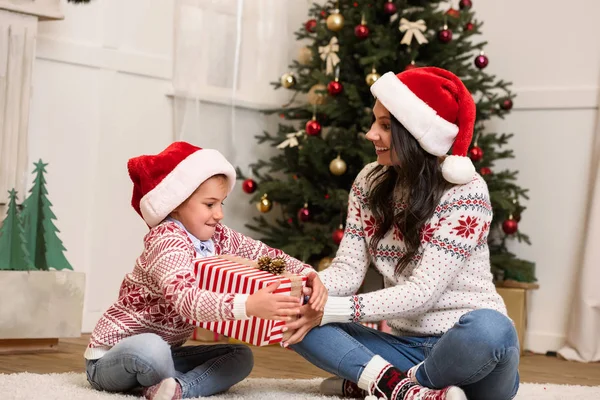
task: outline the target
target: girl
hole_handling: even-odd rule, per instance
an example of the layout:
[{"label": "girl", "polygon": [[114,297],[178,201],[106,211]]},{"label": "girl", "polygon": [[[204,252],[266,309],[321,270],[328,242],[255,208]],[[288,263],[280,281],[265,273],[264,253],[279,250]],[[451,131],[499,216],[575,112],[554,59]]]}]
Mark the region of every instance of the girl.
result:
[{"label": "girl", "polygon": [[129,160],[128,169],[133,185],[132,205],[151,229],[144,239],[144,248],[132,272],[125,276],[117,300],[101,317],[92,334],[85,355],[88,381],[97,390],[124,392],[141,387],[146,398],[154,400],[167,400],[207,396],[224,391],[248,376],[253,366],[252,352],[244,345],[182,346],[190,337],[195,327],[185,320],[201,321],[240,320],[254,316],[266,319],[285,320],[299,311],[299,300],[280,294],[272,294],[279,284],[273,284],[251,295],[221,294],[198,289],[192,263],[195,258],[223,254],[233,254],[254,260],[263,255],[284,256],[288,271],[309,276],[307,285],[316,293],[309,302],[317,310],[324,306],[327,294],[316,273],[307,265],[219,223],[223,217],[223,202],[234,186],[236,174],[232,165],[216,150],[202,149],[183,142],[175,142],[159,154],[142,156]]},{"label": "girl", "polygon": [[[376,99],[373,123],[366,136],[375,146],[377,162],[366,166],[356,179],[350,193],[345,233],[333,264],[319,275],[331,294],[322,313],[303,307],[303,317],[287,326],[299,330],[288,340],[294,350],[314,364],[338,376],[323,382],[322,389],[325,394],[354,395],[372,394],[385,399],[465,399],[507,400],[515,397],[519,384],[519,344],[514,326],[506,315],[506,309],[493,284],[487,241],[492,214],[487,186],[466,155],[471,141],[476,111],[472,97],[458,77],[446,70],[428,67],[406,71],[399,74],[387,73],[370,87]],[[370,263],[384,276],[385,289],[370,293],[356,295]],[[393,335],[367,328],[355,322],[386,320],[393,329]],[[445,156],[452,146],[453,155]]]}]

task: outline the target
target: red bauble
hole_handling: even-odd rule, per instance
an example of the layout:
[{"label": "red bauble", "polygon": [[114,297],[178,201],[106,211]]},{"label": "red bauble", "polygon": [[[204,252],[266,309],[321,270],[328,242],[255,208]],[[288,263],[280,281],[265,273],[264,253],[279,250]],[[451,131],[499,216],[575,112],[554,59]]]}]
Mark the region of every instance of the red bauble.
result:
[{"label": "red bauble", "polygon": [[309,19],[305,24],[305,28],[307,32],[314,33],[317,23],[318,22],[314,19]]},{"label": "red bauble", "polygon": [[480,175],[484,176],[486,175],[490,175],[492,174],[492,170],[490,168],[486,167],[482,167],[480,170]]},{"label": "red bauble", "polygon": [[322,18],[326,18],[327,16],[327,12],[324,10],[323,9],[320,13],[320,15]]},{"label": "red bauble", "polygon": [[516,233],[518,229],[518,222],[514,219],[510,218],[510,219],[504,221],[502,225],[502,228],[504,232],[508,235],[510,235]]},{"label": "red bauble", "polygon": [[339,245],[341,242],[344,234],[344,230],[343,227],[341,227],[337,229],[332,233],[332,239],[336,245]]},{"label": "red bauble", "polygon": [[459,18],[460,16],[460,11],[452,8],[451,8],[446,12],[446,16],[447,15],[454,18]]},{"label": "red bauble", "polygon": [[362,25],[357,25],[354,30],[355,36],[360,39],[363,40],[367,38],[369,34],[369,29],[367,25],[360,24]]},{"label": "red bauble", "polygon": [[480,147],[476,146],[469,150],[469,157],[470,157],[472,161],[477,162],[482,160],[484,155],[483,151]]},{"label": "red bauble", "polygon": [[353,5],[354,7],[358,7],[359,4],[356,2],[354,2]]},{"label": "red bauble", "polygon": [[311,120],[306,123],[305,127],[306,133],[307,135],[312,136],[318,135],[321,131],[321,125],[318,121],[314,120]]},{"label": "red bauble", "polygon": [[473,30],[475,26],[472,22],[467,22],[469,23],[465,24],[464,30],[469,31]]},{"label": "red bauble", "polygon": [[470,0],[460,0],[459,5],[460,9],[463,10],[467,10],[471,8],[472,6],[472,1]]},{"label": "red bauble", "polygon": [[334,96],[340,94],[343,90],[343,85],[338,81],[330,81],[327,87],[328,93],[332,96]]},{"label": "red bauble", "polygon": [[310,220],[311,218],[311,213],[306,204],[305,205],[305,206],[298,211],[298,219],[303,222],[306,222]]},{"label": "red bauble", "polygon": [[293,219],[292,218],[288,218],[287,220],[288,224],[292,225],[291,224],[293,223]]},{"label": "red bauble", "polygon": [[252,179],[248,178],[249,179],[244,180],[242,186],[243,191],[248,194],[251,194],[256,191],[257,187],[257,183]]},{"label": "red bauble", "polygon": [[474,62],[476,67],[480,69],[482,69],[486,67],[488,65],[489,61],[488,57],[483,54],[480,54],[480,55],[476,57]]},{"label": "red bauble", "polygon": [[390,1],[390,2],[385,3],[384,8],[384,13],[385,13],[389,15],[395,14],[397,12],[397,8],[395,4],[394,3]]},{"label": "red bauble", "polygon": [[438,32],[438,39],[443,43],[449,43],[452,39],[452,32],[451,30],[446,28]]},{"label": "red bauble", "polygon": [[513,103],[511,99],[507,99],[503,101],[501,107],[504,110],[508,110],[512,109],[513,105]]}]

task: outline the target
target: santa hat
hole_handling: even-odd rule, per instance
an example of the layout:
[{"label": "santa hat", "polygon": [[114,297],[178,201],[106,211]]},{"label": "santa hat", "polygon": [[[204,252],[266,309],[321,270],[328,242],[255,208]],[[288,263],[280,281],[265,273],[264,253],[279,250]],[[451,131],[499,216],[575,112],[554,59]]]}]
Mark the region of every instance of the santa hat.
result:
[{"label": "santa hat", "polygon": [[429,153],[436,156],[446,155],[452,146],[452,155],[447,157],[441,166],[444,178],[451,183],[462,184],[470,182],[475,174],[475,169],[467,154],[472,138],[476,112],[475,104],[471,94],[457,76],[446,70],[433,67],[413,68],[395,75],[391,72],[386,73],[371,86],[371,92],[389,111],[417,140],[422,148]]},{"label": "santa hat", "polygon": [[217,174],[224,174],[228,179],[228,194],[233,189],[236,178],[236,173],[234,168],[219,151],[211,149],[203,149],[184,142],[174,142],[157,155],[144,155],[130,159],[128,163],[128,172],[133,183],[132,206],[151,228],[156,226],[168,216],[174,209],[185,201],[204,181]]}]

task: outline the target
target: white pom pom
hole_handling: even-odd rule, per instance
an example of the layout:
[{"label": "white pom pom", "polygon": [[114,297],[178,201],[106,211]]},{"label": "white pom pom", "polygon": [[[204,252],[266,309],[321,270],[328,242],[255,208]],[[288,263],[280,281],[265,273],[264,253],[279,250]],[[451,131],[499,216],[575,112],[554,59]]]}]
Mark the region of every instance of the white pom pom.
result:
[{"label": "white pom pom", "polygon": [[443,177],[449,182],[456,184],[465,184],[470,182],[473,178],[475,174],[475,168],[470,158],[461,156],[455,156],[451,155],[446,157],[441,166]]}]

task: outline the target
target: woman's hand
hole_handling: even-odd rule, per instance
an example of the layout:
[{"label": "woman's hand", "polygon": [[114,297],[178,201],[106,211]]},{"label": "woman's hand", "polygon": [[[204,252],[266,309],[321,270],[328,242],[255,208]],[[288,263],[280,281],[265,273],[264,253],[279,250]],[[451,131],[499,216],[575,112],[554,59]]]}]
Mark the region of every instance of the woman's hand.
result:
[{"label": "woman's hand", "polygon": [[278,281],[257,291],[246,299],[246,312],[248,316],[253,316],[264,319],[283,321],[289,321],[291,316],[299,315],[300,309],[300,304],[297,298],[282,294],[272,294],[279,286],[282,282]]},{"label": "woman's hand", "polygon": [[283,333],[289,330],[297,330],[292,335],[283,345],[285,347],[301,342],[306,335],[311,329],[320,325],[323,317],[323,312],[315,310],[308,304],[304,305],[300,310],[301,317],[295,321],[287,323],[283,329]]},{"label": "woman's hand", "polygon": [[307,277],[307,283],[306,287],[309,289],[304,291],[304,294],[310,296],[308,303],[314,311],[323,311],[328,298],[328,293],[327,289],[323,284],[316,272],[311,272]]}]

